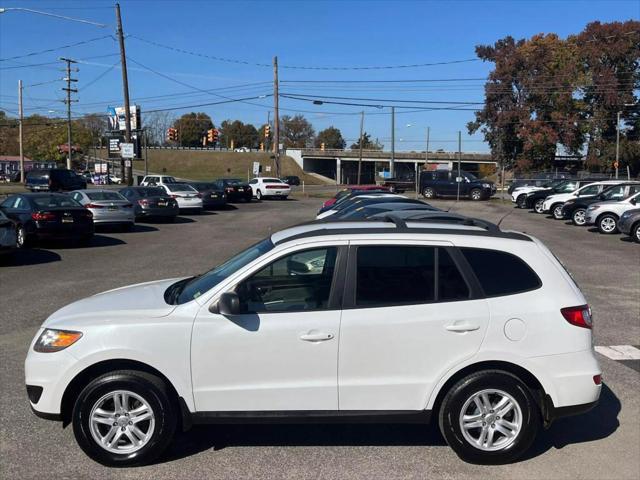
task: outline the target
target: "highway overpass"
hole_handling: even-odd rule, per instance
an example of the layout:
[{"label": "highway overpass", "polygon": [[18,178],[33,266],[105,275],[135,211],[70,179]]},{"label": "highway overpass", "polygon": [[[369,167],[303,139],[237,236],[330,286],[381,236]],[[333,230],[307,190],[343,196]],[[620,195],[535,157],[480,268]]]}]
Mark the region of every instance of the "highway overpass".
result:
[{"label": "highway overpass", "polygon": [[[286,149],[286,155],[294,159],[305,172],[318,174],[334,180],[338,179],[338,183],[355,183],[357,176],[359,151],[354,150]],[[395,152],[394,159],[396,176],[411,173],[423,168],[425,162],[435,168],[457,168],[458,152],[404,152]],[[362,183],[374,183],[381,173],[388,172],[392,153],[385,151],[363,150],[362,167]],[[461,169],[475,174],[479,173],[483,176],[496,172],[497,164],[489,153],[461,153]]]}]

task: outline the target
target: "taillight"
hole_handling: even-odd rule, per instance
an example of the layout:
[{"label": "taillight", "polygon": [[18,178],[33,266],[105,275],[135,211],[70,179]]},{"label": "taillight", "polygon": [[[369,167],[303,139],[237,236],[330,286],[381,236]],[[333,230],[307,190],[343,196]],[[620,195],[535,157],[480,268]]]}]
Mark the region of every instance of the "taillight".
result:
[{"label": "taillight", "polygon": [[36,221],[47,221],[56,220],[56,216],[54,213],[48,212],[36,212],[31,214],[31,218]]},{"label": "taillight", "polygon": [[580,327],[584,328],[591,329],[593,324],[590,307],[587,305],[583,305],[579,306],[562,308],[561,312],[565,319],[571,324]]},{"label": "taillight", "polygon": [[174,199],[179,198],[179,195],[171,194],[170,197]]},{"label": "taillight", "polygon": [[266,188],[269,189],[280,189],[285,188],[288,186],[284,185],[266,185]]},{"label": "taillight", "polygon": [[593,380],[595,385],[600,385],[602,382],[602,375],[600,374],[598,374],[593,376]]},{"label": "taillight", "polygon": [[91,208],[98,209],[105,208],[105,206],[96,204],[88,203],[90,204],[85,204],[85,208]]},{"label": "taillight", "polygon": [[232,187],[228,187],[224,189],[228,192],[233,192],[234,190]]},{"label": "taillight", "polygon": [[147,206],[149,205],[149,201],[146,199],[140,199],[142,200],[138,200],[138,204],[142,206]]}]

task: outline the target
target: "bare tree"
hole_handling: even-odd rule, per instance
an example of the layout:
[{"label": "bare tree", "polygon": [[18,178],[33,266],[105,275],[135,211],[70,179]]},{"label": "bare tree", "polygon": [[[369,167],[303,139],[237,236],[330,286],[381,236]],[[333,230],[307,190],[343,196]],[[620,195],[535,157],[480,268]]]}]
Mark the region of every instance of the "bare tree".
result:
[{"label": "bare tree", "polygon": [[144,115],[143,127],[146,128],[148,144],[155,146],[161,146],[166,144],[166,134],[168,129],[172,126],[175,121],[175,117],[169,112],[154,112]]}]

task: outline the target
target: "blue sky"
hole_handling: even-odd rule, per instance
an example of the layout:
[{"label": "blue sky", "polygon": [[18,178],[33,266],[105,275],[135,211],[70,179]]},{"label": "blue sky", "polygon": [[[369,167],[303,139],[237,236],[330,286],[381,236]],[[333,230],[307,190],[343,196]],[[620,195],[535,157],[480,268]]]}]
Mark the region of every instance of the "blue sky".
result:
[{"label": "blue sky", "polygon": [[[258,64],[270,64],[274,55],[279,57],[281,92],[296,95],[319,95],[399,100],[482,102],[484,82],[477,80],[400,83],[326,83],[335,80],[428,80],[484,78],[492,66],[475,61],[425,67],[366,70],[317,70],[285,68],[291,66],[326,67],[387,66],[445,62],[473,59],[475,45],[491,43],[507,35],[521,38],[540,33],[557,33],[563,37],[580,31],[591,21],[609,22],[640,18],[639,1],[295,1],[211,2],[163,0],[125,0],[121,2],[125,34],[135,35],[126,39],[131,97],[144,111],[205,103],[272,94],[272,68]],[[52,82],[24,88],[25,113],[63,116],[64,107],[59,57],[82,59],[77,73],[80,102],[73,105],[74,112],[106,112],[106,107],[123,103],[117,43],[111,37],[64,49],[0,62],[0,108],[12,115],[17,111],[17,81],[21,78],[25,85]],[[108,24],[102,28],[19,11],[0,13],[0,60],[115,34],[113,1],[0,1],[0,7],[31,8]],[[433,111],[406,112],[398,108],[396,118],[396,150],[424,149],[425,127],[431,127],[431,149],[455,150],[458,130],[462,130],[464,151],[487,151],[480,135],[468,136],[464,125],[473,118],[473,111]],[[320,105],[289,99],[281,99],[281,115],[302,111],[318,131],[330,125],[340,128],[350,143],[358,137],[360,107],[340,105]],[[191,110],[207,112],[218,125],[223,119],[239,119],[259,126],[265,123],[274,99],[269,97],[251,100],[252,104],[236,103],[172,111],[176,116]],[[388,109],[365,108],[365,130],[381,140],[387,149],[390,144],[390,118]],[[141,39],[201,54],[245,61],[250,65],[220,61],[158,47]],[[50,63],[54,63],[25,68],[26,64]],[[305,80],[323,83],[286,83]],[[201,90],[220,89],[207,94]],[[148,98],[176,93],[181,95]]]}]

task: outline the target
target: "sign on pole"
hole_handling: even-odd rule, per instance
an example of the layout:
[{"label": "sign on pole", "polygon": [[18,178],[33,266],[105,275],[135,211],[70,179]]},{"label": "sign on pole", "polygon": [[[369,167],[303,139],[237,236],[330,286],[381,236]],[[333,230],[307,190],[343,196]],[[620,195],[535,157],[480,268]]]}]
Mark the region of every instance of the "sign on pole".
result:
[{"label": "sign on pole", "polygon": [[252,172],[254,176],[257,176],[260,172],[260,163],[255,161],[253,163],[253,168]]},{"label": "sign on pole", "polygon": [[124,158],[130,159],[134,158],[134,144],[132,143],[120,143],[121,156]]}]

